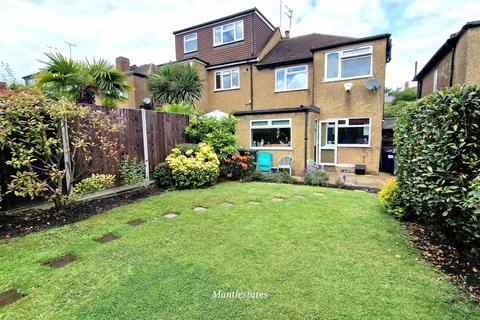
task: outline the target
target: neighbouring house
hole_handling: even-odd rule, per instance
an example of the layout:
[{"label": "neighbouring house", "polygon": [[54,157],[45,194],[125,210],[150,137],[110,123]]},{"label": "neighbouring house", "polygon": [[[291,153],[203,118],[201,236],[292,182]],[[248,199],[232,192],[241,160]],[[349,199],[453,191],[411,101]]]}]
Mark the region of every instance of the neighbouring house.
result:
[{"label": "neighbouring house", "polygon": [[34,73],[23,77],[22,78],[24,81],[25,85],[29,86],[31,85],[35,85],[36,83],[36,78],[35,78],[38,73]]},{"label": "neighbouring house", "polygon": [[434,92],[457,84],[468,83],[480,83],[480,21],[473,21],[465,24],[459,32],[452,34],[430,59],[426,64],[414,78],[413,80],[418,82],[417,87],[417,97],[420,98],[428,95]]},{"label": "neighbouring house", "polygon": [[134,65],[131,66],[129,59],[125,57],[120,56],[116,58],[115,63],[116,69],[125,73],[128,78],[128,82],[132,88],[129,93],[125,93],[126,100],[118,104],[118,107],[127,108],[140,108],[145,104],[143,100],[149,96],[146,80],[148,76],[156,66],[153,64],[146,64],[138,66]]},{"label": "neighbouring house", "polygon": [[205,82],[205,92],[196,107],[205,111],[218,110],[235,115],[240,121],[237,128],[238,144],[245,147],[273,153],[273,167],[282,155],[289,155],[294,157],[293,174],[301,174],[310,159],[327,166],[344,163],[365,165],[369,173],[378,173],[380,161],[386,63],[390,61],[391,46],[390,33],[360,38],[356,38],[315,33],[291,38],[288,31],[283,35],[258,9],[254,8],[174,32],[177,62],[188,62],[196,66]]}]

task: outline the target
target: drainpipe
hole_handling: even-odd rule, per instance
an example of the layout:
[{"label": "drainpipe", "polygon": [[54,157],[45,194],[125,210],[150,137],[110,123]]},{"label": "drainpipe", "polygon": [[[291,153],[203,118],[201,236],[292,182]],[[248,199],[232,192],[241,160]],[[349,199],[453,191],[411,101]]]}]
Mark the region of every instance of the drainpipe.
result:
[{"label": "drainpipe", "polygon": [[250,60],[250,65],[249,63],[250,69],[250,110],[253,110],[253,106],[254,100],[253,102],[254,97],[253,90],[253,64]]},{"label": "drainpipe", "polygon": [[304,145],[304,170],[306,170],[307,166],[308,148],[308,122],[309,110],[306,110],[305,115],[305,120]]},{"label": "drainpipe", "polygon": [[452,87],[453,83],[454,71],[455,64],[454,62],[456,50],[456,45],[452,47],[452,56],[451,61],[450,72],[449,87]]}]

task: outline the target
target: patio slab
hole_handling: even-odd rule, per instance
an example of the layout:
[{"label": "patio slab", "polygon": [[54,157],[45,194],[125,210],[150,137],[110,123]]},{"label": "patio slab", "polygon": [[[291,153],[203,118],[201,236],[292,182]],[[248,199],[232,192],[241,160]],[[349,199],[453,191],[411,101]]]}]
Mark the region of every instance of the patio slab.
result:
[{"label": "patio slab", "polygon": [[102,244],[119,239],[120,238],[112,233],[108,233],[95,240],[97,242],[98,242]]},{"label": "patio slab", "polygon": [[204,212],[208,210],[207,208],[200,206],[198,206],[192,209],[196,212],[200,212],[198,213],[203,212]]},{"label": "patio slab", "polygon": [[17,289],[13,288],[10,289],[0,294],[0,308],[1,308],[8,305],[13,303],[24,297],[24,295],[19,292],[18,291]]},{"label": "patio slab", "polygon": [[76,260],[76,256],[75,256],[71,254],[66,254],[64,255],[59,257],[55,259],[45,263],[45,265],[50,267],[53,268],[59,268],[63,267],[68,264]]},{"label": "patio slab", "polygon": [[174,218],[178,216],[178,213],[172,211],[170,212],[166,212],[163,216],[168,219],[170,219]]}]

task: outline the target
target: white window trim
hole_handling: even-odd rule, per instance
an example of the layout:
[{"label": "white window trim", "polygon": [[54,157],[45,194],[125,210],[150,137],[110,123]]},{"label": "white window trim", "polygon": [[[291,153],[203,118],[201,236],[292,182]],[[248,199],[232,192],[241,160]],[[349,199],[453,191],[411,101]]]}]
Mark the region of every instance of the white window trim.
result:
[{"label": "white window trim", "polygon": [[[213,47],[215,47],[233,43],[241,41],[243,41],[245,32],[243,19],[227,23],[213,28]],[[226,25],[233,25],[234,39],[234,40],[229,42],[225,42],[223,39],[223,30]],[[242,36],[241,38],[237,38],[235,24],[240,22],[242,26]],[[220,43],[216,43],[215,34],[215,30],[219,28],[221,28],[221,41]]]},{"label": "white window trim", "polygon": [[[184,41],[184,54],[190,53],[198,51],[198,38],[197,33],[192,33],[184,35],[183,39]],[[191,36],[192,36],[195,35],[195,40],[197,43],[197,49],[195,50],[188,51],[186,48],[186,37]],[[194,40],[190,40],[188,41],[192,41]]]},{"label": "white window trim", "polygon": [[[296,66],[292,66],[283,68],[279,68],[275,69],[275,93],[282,92],[295,91],[304,90],[308,90],[308,65],[294,65]],[[302,67],[304,66],[306,67],[306,71],[302,71],[290,72],[294,74],[299,73],[306,73],[306,86],[301,88],[289,89],[287,87],[287,72],[289,68],[298,67]],[[281,70],[285,70],[285,89],[277,89],[277,78],[278,72]]]},{"label": "white window trim", "polygon": [[[323,82],[330,82],[347,80],[358,79],[364,78],[373,77],[373,45],[364,46],[349,48],[343,50],[331,51],[325,53],[324,70],[324,78]],[[341,65],[342,58],[344,52],[355,49],[363,49],[365,48],[369,48],[371,57],[370,62],[370,74],[366,75],[351,77],[341,77],[342,72]],[[339,55],[338,64],[338,76],[335,78],[327,78],[328,72],[327,68],[328,66],[328,55],[336,53]],[[351,56],[344,59],[354,58],[359,56],[368,55],[363,53],[363,55]]]},{"label": "white window trim", "polygon": [[[241,84],[240,77],[240,69],[239,67],[235,67],[233,68],[228,68],[217,70],[214,73],[214,92],[221,91],[237,90],[240,89],[240,82]],[[233,86],[230,88],[216,88],[216,80],[217,74],[225,71],[229,69],[231,74],[233,70],[238,70],[238,86],[233,87]],[[223,85],[223,78],[221,81],[222,87]]]},{"label": "white window trim", "polygon": [[[293,150],[293,146],[287,147],[253,147],[252,144],[252,129],[259,129],[282,128],[290,128],[290,140],[292,145],[293,141],[292,118],[273,118],[271,119],[258,119],[250,120],[250,125],[249,144],[251,149],[258,150]],[[285,121],[287,120],[289,121],[289,125],[271,125],[272,121]],[[252,123],[259,121],[267,121],[268,123],[267,125],[263,126],[252,126]]]},{"label": "white window trim", "polygon": [[434,71],[433,78],[433,87],[432,91],[434,92],[438,91],[438,69],[437,67]]},{"label": "white window trim", "polygon": [[[372,141],[371,137],[372,129],[372,121],[371,117],[351,117],[347,118],[339,118],[332,121],[336,121],[336,141],[337,147],[360,148],[368,148],[372,147]],[[349,125],[348,122],[352,119],[369,119],[369,143],[367,144],[342,144],[338,142],[338,129],[344,127],[364,127],[367,125]],[[347,124],[340,124],[337,122],[342,120],[346,120]]]}]

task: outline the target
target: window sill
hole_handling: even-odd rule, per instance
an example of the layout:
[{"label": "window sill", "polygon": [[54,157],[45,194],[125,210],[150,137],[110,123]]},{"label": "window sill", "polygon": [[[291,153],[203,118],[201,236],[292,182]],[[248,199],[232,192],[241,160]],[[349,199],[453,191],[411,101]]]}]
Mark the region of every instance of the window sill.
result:
[{"label": "window sill", "polygon": [[258,150],[288,150],[293,151],[293,148],[291,147],[251,147],[251,149]]},{"label": "window sill", "polygon": [[198,51],[198,48],[197,50],[189,51],[184,51],[184,55],[186,55],[194,53]]},{"label": "window sill", "polygon": [[215,48],[229,45],[243,41],[244,41],[243,37],[242,39],[240,39],[233,41],[225,43],[215,44],[212,46]]},{"label": "window sill", "polygon": [[300,91],[304,91],[308,90],[308,86],[307,88],[292,89],[282,90],[275,90],[274,93],[280,93]]},{"label": "window sill", "polygon": [[336,82],[352,80],[359,79],[369,78],[373,78],[373,75],[365,75],[367,76],[362,76],[352,77],[344,78],[328,79],[324,79],[323,82],[325,83],[332,82]]},{"label": "window sill", "polygon": [[240,88],[241,87],[236,87],[236,88],[220,89],[214,89],[213,92],[221,92],[226,91],[239,90]]},{"label": "window sill", "polygon": [[367,145],[353,144],[338,144],[337,147],[350,148],[370,148],[373,147],[369,144]]}]

